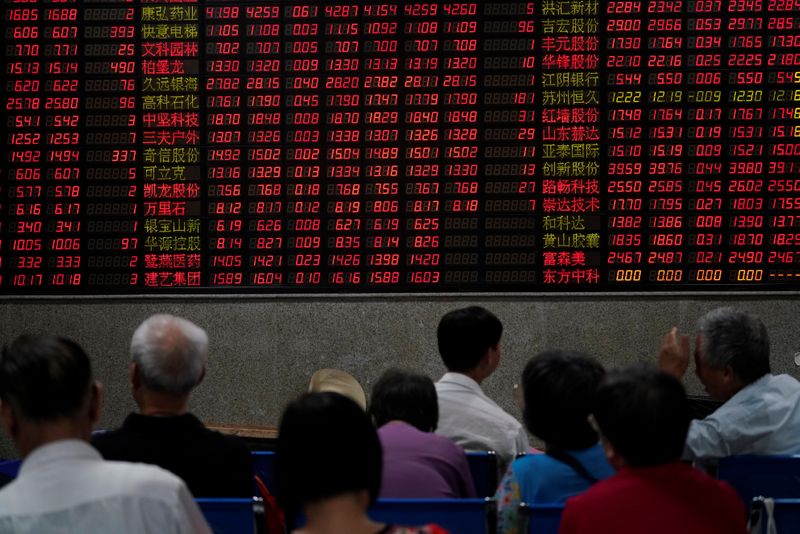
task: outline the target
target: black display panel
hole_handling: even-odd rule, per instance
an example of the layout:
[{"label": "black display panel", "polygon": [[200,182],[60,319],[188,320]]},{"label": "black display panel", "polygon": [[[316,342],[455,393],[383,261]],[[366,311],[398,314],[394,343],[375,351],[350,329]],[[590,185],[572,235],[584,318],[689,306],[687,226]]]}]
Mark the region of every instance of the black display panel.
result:
[{"label": "black display panel", "polygon": [[405,2],[209,1],[158,2],[5,0],[2,4],[1,163],[0,172],[0,295],[265,291],[350,292],[793,289],[800,271],[800,0],[705,0]]}]

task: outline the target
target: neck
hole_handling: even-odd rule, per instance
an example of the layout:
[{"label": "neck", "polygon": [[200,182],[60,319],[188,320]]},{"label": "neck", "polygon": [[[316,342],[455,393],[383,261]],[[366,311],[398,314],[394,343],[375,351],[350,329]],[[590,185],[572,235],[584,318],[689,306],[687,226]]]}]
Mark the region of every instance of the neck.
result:
[{"label": "neck", "polygon": [[334,534],[345,532],[356,534],[373,534],[382,528],[381,524],[373,522],[366,514],[369,501],[367,491],[345,493],[306,504],[304,510],[307,520],[306,526],[298,532],[319,534]]},{"label": "neck", "polygon": [[480,369],[480,366],[472,369],[461,373],[471,378],[480,385],[487,377],[484,372]]},{"label": "neck", "polygon": [[179,395],[175,395],[152,391],[144,390],[135,395],[135,399],[139,407],[140,414],[148,416],[179,416],[188,413],[189,394]]},{"label": "neck", "polygon": [[57,441],[71,439],[81,440],[89,442],[91,434],[91,426],[87,424],[85,425],[77,421],[66,419],[42,423],[32,423],[26,424],[15,439],[16,447],[23,458],[28,456],[32,451],[41,446]]}]

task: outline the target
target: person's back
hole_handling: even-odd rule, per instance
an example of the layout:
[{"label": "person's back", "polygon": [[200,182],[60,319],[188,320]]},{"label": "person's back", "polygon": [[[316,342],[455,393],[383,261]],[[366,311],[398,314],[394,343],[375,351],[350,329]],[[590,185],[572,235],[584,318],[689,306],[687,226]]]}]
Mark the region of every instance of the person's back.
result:
[{"label": "person's back", "polygon": [[430,377],[391,369],[384,373],[373,386],[370,405],[370,413],[376,426],[383,451],[383,469],[380,496],[395,498],[458,498],[475,496],[475,489],[463,449],[447,438],[433,434],[438,424],[438,408],[436,391]]},{"label": "person's back", "polygon": [[[434,525],[419,527],[404,527],[376,522],[367,515],[367,511],[377,498],[381,482],[382,449],[376,432],[367,414],[352,400],[337,392],[306,393],[287,406],[281,419],[275,458],[274,481],[278,503],[284,509],[290,529],[297,534],[345,533],[350,534],[445,534],[442,529]],[[301,512],[304,516],[305,524],[299,528],[294,528]]]},{"label": "person's back", "polygon": [[520,453],[527,452],[529,446],[527,435],[519,421],[502,409],[482,391],[481,383],[495,371],[500,361],[500,339],[502,332],[502,324],[490,311],[479,307],[469,307],[452,311],[442,318],[437,330],[439,352],[448,371],[436,384],[439,408],[439,423],[436,433],[452,440],[466,450],[492,450],[496,452],[502,469]]},{"label": "person's back", "polygon": [[97,452],[81,440],[63,440],[36,448],[26,459],[17,478],[0,491],[0,532],[29,533],[70,532],[158,533],[170,531],[192,533],[205,530],[204,520],[185,485],[178,477],[158,467],[133,463],[103,461]]},{"label": "person's back", "polygon": [[121,462],[106,462],[88,442],[93,423],[99,418],[100,385],[91,379],[91,365],[85,352],[74,342],[62,338],[22,336],[4,349],[0,361],[0,415],[23,460],[17,479],[0,489],[0,532],[28,533],[73,532],[193,532],[202,533],[210,531],[192,496],[179,478],[157,467]]},{"label": "person's back", "polygon": [[209,430],[187,409],[191,392],[204,378],[208,351],[208,337],[202,329],[185,319],[168,315],[154,315],[143,322],[132,336],[130,351],[132,360],[130,374],[132,392],[140,412],[129,414],[120,428],[93,436],[92,443],[106,459],[154,464],[170,471],[184,480],[196,497],[250,497],[253,493],[252,462],[250,452],[240,439]]},{"label": "person's back", "polygon": [[521,502],[532,504],[547,503],[563,503],[566,499],[584,491],[598,481],[613,475],[613,470],[606,459],[596,433],[588,423],[591,402],[596,389],[604,374],[604,368],[592,358],[584,354],[562,351],[546,351],[531,358],[524,369],[521,380],[524,403],[523,416],[527,429],[545,443],[547,454],[529,454],[514,461],[504,476],[495,496],[498,506],[498,532],[510,534],[519,532],[518,508]]},{"label": "person's back", "polygon": [[253,493],[252,459],[249,450],[241,440],[208,429],[194,416],[188,413],[174,416],[153,417],[137,414],[129,414],[120,429],[97,434],[92,437],[92,443],[107,460],[138,462],[156,465],[175,474],[185,481],[193,495],[200,497],[250,497]]},{"label": "person's back", "polygon": [[682,386],[673,376],[647,368],[633,368],[610,373],[599,387],[593,403],[593,417],[599,428],[606,454],[618,472],[614,476],[596,484],[585,492],[567,501],[561,524],[560,534],[586,534],[600,532],[627,534],[646,532],[650,534],[745,534],[745,507],[733,489],[725,483],[712,479],[702,472],[679,462],[688,430],[690,409]]},{"label": "person's back", "polygon": [[594,533],[603,532],[618,534],[733,534],[745,532],[745,509],[736,492],[730,487],[681,462],[652,467],[624,468],[615,476],[597,484],[582,494],[570,499],[562,523],[560,534]]}]

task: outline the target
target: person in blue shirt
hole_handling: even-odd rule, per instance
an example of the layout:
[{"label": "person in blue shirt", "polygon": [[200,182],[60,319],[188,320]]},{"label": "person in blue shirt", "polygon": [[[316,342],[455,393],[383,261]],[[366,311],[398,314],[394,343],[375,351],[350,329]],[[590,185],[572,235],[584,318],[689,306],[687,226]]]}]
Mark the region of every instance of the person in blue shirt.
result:
[{"label": "person in blue shirt", "polygon": [[564,503],[566,499],[584,491],[597,481],[610,477],[614,473],[598,440],[598,436],[588,422],[592,397],[605,374],[603,367],[596,360],[584,354],[559,350],[543,352],[533,357],[527,364],[522,375],[522,388],[524,401],[523,416],[527,429],[545,443],[545,454],[529,454],[513,461],[498,487],[496,498],[498,505],[498,532],[508,534],[520,532],[518,509],[520,503]]}]

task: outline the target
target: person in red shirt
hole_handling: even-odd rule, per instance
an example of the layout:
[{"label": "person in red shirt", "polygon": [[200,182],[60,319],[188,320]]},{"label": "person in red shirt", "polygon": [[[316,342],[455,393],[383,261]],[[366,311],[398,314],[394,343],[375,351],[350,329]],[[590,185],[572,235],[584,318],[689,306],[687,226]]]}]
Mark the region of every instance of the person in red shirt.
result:
[{"label": "person in red shirt", "polygon": [[619,534],[746,534],[746,514],[744,505],[731,487],[680,461],[690,421],[690,409],[682,384],[672,376],[649,367],[633,367],[609,373],[600,385],[595,398],[592,419],[598,429],[608,460],[617,471],[613,477],[597,483],[584,493],[567,501],[560,528],[560,534],[608,533]]}]

